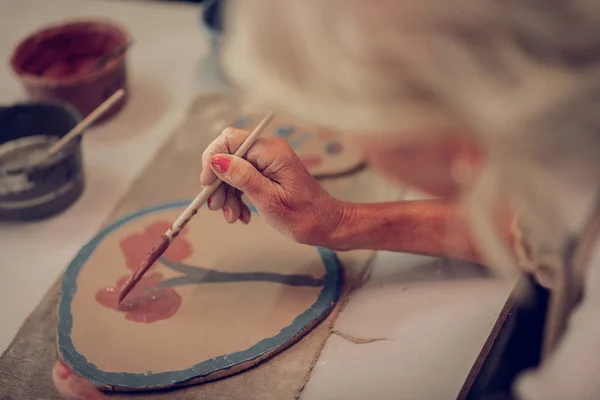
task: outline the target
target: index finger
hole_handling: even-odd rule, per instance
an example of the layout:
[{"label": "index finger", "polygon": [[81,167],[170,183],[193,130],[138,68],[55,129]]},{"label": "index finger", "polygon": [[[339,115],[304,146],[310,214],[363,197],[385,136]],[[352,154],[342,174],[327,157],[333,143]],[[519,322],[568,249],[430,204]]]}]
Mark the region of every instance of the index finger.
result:
[{"label": "index finger", "polygon": [[249,136],[250,132],[246,130],[228,127],[207,147],[202,156],[202,169],[200,177],[200,184],[203,186],[208,186],[217,178],[210,166],[210,160],[213,155],[218,154],[233,154]]}]

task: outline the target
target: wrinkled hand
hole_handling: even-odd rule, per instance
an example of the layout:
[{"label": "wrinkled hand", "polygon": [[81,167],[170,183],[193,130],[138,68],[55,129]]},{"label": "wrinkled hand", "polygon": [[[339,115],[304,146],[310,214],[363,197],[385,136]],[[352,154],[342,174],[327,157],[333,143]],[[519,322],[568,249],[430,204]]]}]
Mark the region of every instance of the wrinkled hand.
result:
[{"label": "wrinkled hand", "polygon": [[265,221],[275,228],[301,243],[313,245],[324,245],[326,239],[337,227],[344,211],[344,203],[337,200],[327,193],[309,173],[287,142],[281,138],[259,138],[251,148],[244,159],[232,155],[249,135],[249,131],[227,127],[209,146],[202,156],[202,171],[200,182],[202,186],[210,185],[217,176],[224,182],[210,198],[208,204],[211,210],[222,209],[226,220],[231,224],[239,220],[247,224],[250,220],[250,211],[240,198],[244,192]]}]

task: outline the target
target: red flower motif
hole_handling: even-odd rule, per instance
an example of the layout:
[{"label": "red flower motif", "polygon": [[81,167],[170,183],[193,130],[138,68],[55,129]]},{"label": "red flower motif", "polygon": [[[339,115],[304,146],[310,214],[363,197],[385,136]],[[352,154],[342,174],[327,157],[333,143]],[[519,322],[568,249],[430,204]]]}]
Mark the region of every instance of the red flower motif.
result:
[{"label": "red flower motif", "polygon": [[[157,221],[147,227],[141,232],[128,235],[120,241],[120,248],[125,257],[127,267],[132,270],[136,269],[147,259],[149,254],[160,238],[170,227],[171,223],[167,221]],[[192,246],[184,237],[188,230],[184,228],[180,234],[170,245],[164,254],[166,258],[172,261],[180,262],[192,255]]]},{"label": "red flower motif", "polygon": [[150,323],[171,318],[177,311],[182,301],[181,297],[176,291],[171,288],[163,288],[156,286],[163,280],[163,275],[157,272],[144,276],[119,306],[118,295],[130,277],[128,276],[121,277],[118,281],[116,287],[107,287],[102,289],[97,292],[95,297],[98,302],[105,307],[113,309],[125,313],[125,318],[131,321],[145,323]]},{"label": "red flower motif", "polygon": [[301,157],[301,160],[305,167],[309,169],[312,168],[319,166],[323,161],[322,157],[318,155],[313,155],[315,156],[311,156]]},{"label": "red flower motif", "polygon": [[339,139],[341,135],[337,132],[326,128],[318,128],[317,127],[316,132],[318,138],[324,141],[330,141],[334,140]]}]

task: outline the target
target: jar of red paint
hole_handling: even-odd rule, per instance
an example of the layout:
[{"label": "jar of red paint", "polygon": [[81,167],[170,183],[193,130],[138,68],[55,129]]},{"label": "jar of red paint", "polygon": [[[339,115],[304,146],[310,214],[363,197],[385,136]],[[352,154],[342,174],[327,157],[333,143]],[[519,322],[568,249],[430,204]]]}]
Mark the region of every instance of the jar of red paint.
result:
[{"label": "jar of red paint", "polygon": [[[126,60],[126,50],[105,63],[97,63],[102,59],[130,41],[130,35],[125,29],[112,22],[104,20],[82,20],[46,27],[27,37],[16,46],[10,61],[11,67],[20,80],[29,98],[36,101],[56,101],[71,104],[84,118],[117,90],[127,86]],[[100,119],[105,120],[116,114],[127,101],[127,94]]]}]

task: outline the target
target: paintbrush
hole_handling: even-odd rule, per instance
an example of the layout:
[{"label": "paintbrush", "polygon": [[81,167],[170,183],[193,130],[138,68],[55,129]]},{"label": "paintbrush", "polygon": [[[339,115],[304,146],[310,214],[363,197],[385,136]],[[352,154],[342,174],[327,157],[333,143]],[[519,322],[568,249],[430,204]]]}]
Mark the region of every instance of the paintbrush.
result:
[{"label": "paintbrush", "polygon": [[[149,254],[147,259],[136,269],[119,294],[118,300],[120,304],[128,294],[135,286],[143,276],[162,255],[168,248],[170,244],[178,235],[185,226],[197,212],[207,199],[212,195],[222,182],[218,177],[212,184],[204,188],[159,240]],[[263,119],[233,155],[243,158],[249,149],[256,141],[274,117],[274,112],[270,111]]]}]

